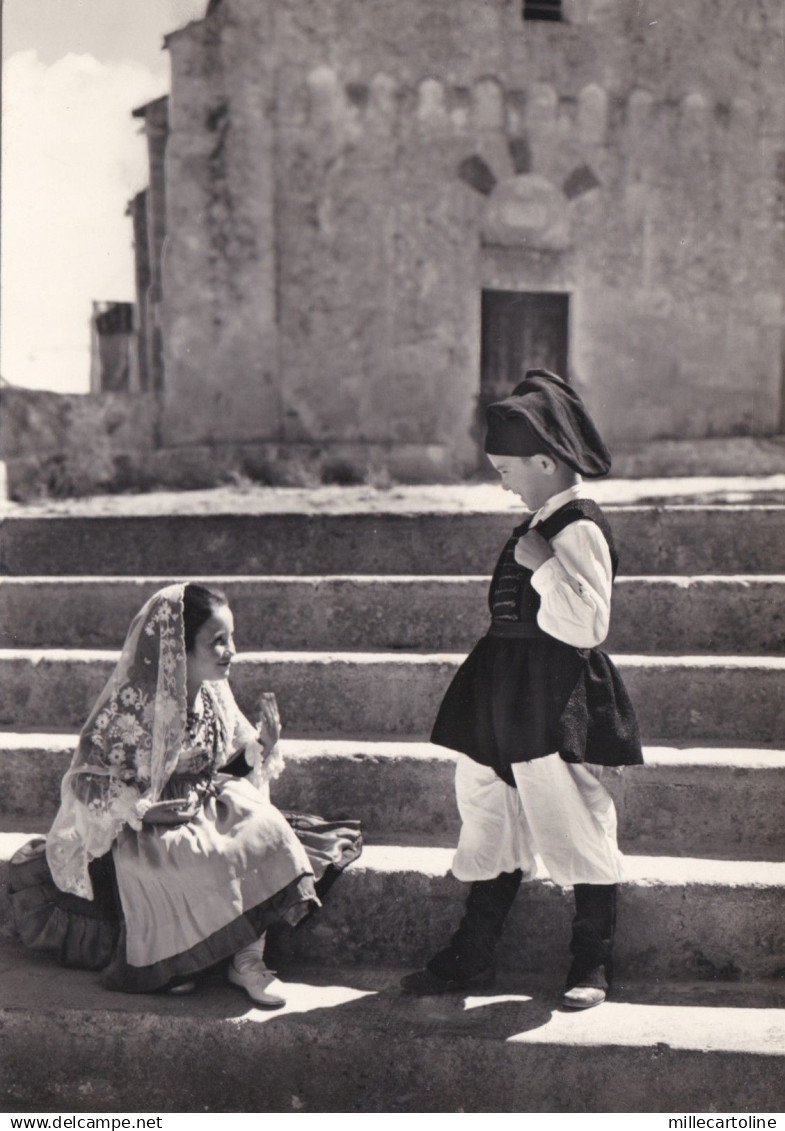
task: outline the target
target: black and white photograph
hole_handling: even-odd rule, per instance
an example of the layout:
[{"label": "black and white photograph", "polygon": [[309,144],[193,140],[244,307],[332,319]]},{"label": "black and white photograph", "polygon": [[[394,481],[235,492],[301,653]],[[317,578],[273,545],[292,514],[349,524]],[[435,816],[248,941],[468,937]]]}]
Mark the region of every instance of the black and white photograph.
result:
[{"label": "black and white photograph", "polygon": [[641,1131],[776,1130],[785,1095],[785,0],[2,0],[0,318],[0,1117],[9,1128],[204,1128],[286,1115],[523,1115],[532,1131],[640,1125]]}]

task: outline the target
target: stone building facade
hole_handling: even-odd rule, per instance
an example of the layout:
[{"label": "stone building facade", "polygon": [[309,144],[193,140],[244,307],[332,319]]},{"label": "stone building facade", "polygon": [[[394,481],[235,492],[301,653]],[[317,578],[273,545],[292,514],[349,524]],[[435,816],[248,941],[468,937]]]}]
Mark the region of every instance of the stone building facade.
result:
[{"label": "stone building facade", "polygon": [[484,402],[508,391],[529,363],[565,371],[586,396],[610,442],[629,446],[662,439],[776,435],[782,431],[785,232],[785,130],[779,0],[700,0],[668,5],[632,0],[212,0],[206,18],[167,37],[172,66],[171,98],[142,109],[151,151],[151,183],[146,202],[149,258],[145,356],[150,359],[152,326],[163,336],[158,370],[148,360],[149,385],[164,383],[161,441],[167,448],[241,451],[257,465],[349,478],[383,466],[402,479],[455,479],[478,468],[481,412]]},{"label": "stone building facade", "polygon": [[137,358],[138,339],[134,304],[126,302],[93,302],[91,322],[90,394],[111,393],[127,393],[139,391],[139,376]]},{"label": "stone building facade", "polygon": [[162,97],[134,111],[132,115],[142,121],[148,149],[149,184],[147,189],[137,194],[129,204],[128,211],[132,218],[134,235],[136,304],[138,327],[138,352],[139,384],[143,391],[156,391],[163,388],[164,362],[162,324],[162,281],[161,277],[166,227],[166,193],[165,154],[168,136],[168,97]]}]

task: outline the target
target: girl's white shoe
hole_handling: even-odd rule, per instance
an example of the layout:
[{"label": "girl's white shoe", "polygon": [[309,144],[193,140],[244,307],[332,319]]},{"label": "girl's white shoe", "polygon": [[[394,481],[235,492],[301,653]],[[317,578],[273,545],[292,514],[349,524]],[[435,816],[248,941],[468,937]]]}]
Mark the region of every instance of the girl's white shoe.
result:
[{"label": "girl's white shoe", "polygon": [[261,958],[255,955],[253,960],[244,956],[241,971],[236,968],[234,961],[229,965],[228,978],[231,983],[244,989],[255,1004],[263,1008],[276,1009],[286,1006],[286,998],[279,992],[283,987],[281,982],[276,978],[275,972],[268,969]]},{"label": "girl's white shoe", "polygon": [[169,987],[166,992],[170,995],[175,996],[184,996],[193,993],[196,989],[196,980],[188,980],[186,981],[179,982]]}]

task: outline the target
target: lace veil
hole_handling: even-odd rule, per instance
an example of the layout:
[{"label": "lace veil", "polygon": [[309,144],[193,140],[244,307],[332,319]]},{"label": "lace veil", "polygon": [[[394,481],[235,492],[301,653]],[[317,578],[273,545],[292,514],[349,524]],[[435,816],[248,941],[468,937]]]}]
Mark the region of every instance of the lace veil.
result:
[{"label": "lace veil", "polygon": [[[47,839],[47,860],[58,888],[89,899],[94,895],[88,869],[90,861],[105,854],[125,824],[139,830],[144,809],[159,799],[177,764],[185,738],[187,714],[186,665],[183,611],[184,583],[160,589],[132,620],[119,661],[97,700],[80,735],[79,742],[61,789],[61,805]],[[281,772],[282,760],[275,750],[262,766],[262,749],[252,724],[240,713],[227,682],[207,684],[228,741],[218,760],[222,765],[238,745],[244,744],[252,770],[250,780],[258,786]]]}]

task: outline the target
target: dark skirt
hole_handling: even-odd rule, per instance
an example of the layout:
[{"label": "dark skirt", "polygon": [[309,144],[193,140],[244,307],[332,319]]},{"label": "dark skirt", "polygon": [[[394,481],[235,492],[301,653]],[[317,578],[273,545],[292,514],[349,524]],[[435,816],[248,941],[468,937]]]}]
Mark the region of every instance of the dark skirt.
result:
[{"label": "dark skirt", "polygon": [[188,952],[178,956],[165,969],[131,967],[125,962],[124,923],[111,852],[89,864],[95,899],[87,900],[61,891],[53,881],[46,858],[44,837],[34,838],[17,851],[10,863],[9,891],[14,923],[21,940],[30,949],[52,953],[63,966],[104,972],[105,985],[129,992],[149,992],[208,968],[226,958],[301,907],[303,917],[316,908],[339,874],[362,853],[361,823],[354,820],[328,821],[312,814],[284,813],[285,818],[306,850],[314,875],[301,877],[260,905],[252,908]]},{"label": "dark skirt", "polygon": [[577,649],[549,637],[538,639],[509,638],[488,634],[479,641],[452,680],[442,702],[431,736],[432,742],[464,753],[479,763],[490,766],[506,784],[515,785],[511,764],[530,761],[558,752],[566,762],[614,766],[639,764],[643,761],[636,715],[619,673],[606,653],[596,649]]},{"label": "dark skirt", "polygon": [[99,971],[107,966],[116,950],[121,924],[120,904],[116,889],[111,853],[91,862],[89,869],[95,897],[91,901],[62,891],[54,884],[45,854],[46,842],[44,837],[36,837],[26,843],[11,858],[9,870],[9,894],[14,924],[23,944],[33,950],[48,952],[56,956],[62,966]]}]

